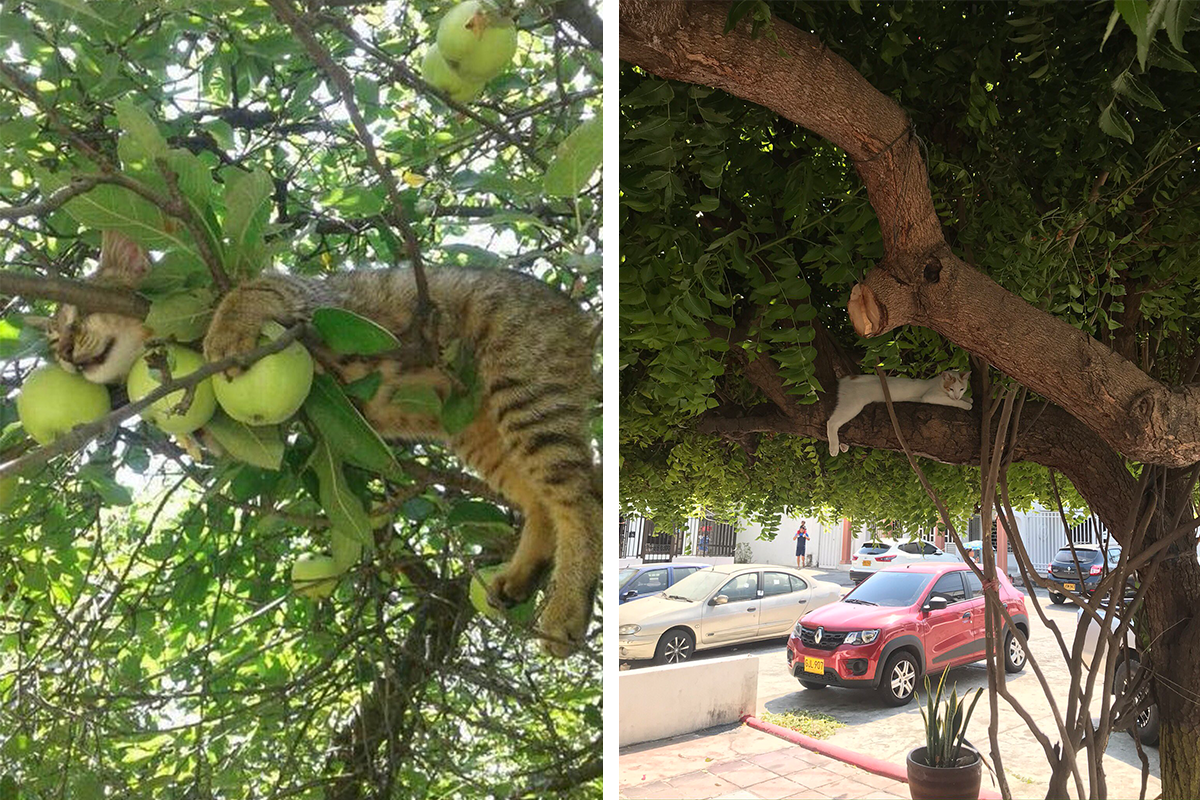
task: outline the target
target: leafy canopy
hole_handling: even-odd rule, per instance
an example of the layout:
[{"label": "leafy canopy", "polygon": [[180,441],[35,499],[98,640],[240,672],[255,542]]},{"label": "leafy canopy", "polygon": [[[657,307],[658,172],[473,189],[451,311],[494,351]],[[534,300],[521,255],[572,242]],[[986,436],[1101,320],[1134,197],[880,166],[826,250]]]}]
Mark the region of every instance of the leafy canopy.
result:
[{"label": "leafy canopy", "polygon": [[[817,324],[870,370],[926,378],[946,369],[968,367],[967,355],[928,329],[905,328],[883,337],[862,340],[849,325],[846,306],[851,287],[884,253],[877,215],[843,151],[767,109],[706,87],[666,81],[624,64],[621,76],[620,332],[622,504],[665,521],[705,508],[720,515],[773,518],[783,511],[929,523],[936,515],[901,454],[855,450],[831,460],[824,443],[762,433],[749,453],[733,443],[694,431],[703,414],[750,415],[768,400],[740,369],[735,349],[770,359],[790,397],[804,405],[835,389],[817,380]],[[1186,4],[1161,3],[1175,10],[1165,18],[1089,5],[1034,2],[1016,4],[867,4],[734,2],[730,18],[752,15],[762,49],[772,48],[771,15],[810,31],[909,114],[923,146],[937,213],[956,252],[1019,296],[1128,354],[1148,373],[1171,384],[1183,381],[1197,342],[1197,229],[1200,213],[1196,159],[1200,87],[1192,55],[1200,44]],[[969,516],[978,500],[977,469],[922,464],[957,519]],[[1020,505],[1051,498],[1045,469],[1026,464],[1012,478]]]}]

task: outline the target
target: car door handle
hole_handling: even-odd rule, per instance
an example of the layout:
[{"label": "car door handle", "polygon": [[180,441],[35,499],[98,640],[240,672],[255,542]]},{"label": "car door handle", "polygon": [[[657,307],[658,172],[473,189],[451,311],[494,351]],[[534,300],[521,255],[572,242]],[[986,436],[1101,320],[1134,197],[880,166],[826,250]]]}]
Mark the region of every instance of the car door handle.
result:
[{"label": "car door handle", "polygon": [[747,612],[752,612],[756,610],[754,607],[752,607],[747,609]]},{"label": "car door handle", "polygon": [[966,612],[962,615],[962,619],[970,619],[972,615],[970,611]]}]

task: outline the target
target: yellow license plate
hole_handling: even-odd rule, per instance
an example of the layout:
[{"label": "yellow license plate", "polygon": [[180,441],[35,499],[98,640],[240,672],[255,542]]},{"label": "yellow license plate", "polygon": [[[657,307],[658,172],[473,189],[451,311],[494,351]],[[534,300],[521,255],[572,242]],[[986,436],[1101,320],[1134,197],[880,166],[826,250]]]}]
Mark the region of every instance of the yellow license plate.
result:
[{"label": "yellow license plate", "polygon": [[865,566],[870,566],[872,562],[868,559],[866,559],[862,562],[862,566],[867,567]]},{"label": "yellow license plate", "polygon": [[1073,591],[1076,590],[1076,585],[1073,583],[1064,583],[1064,589]]},{"label": "yellow license plate", "polygon": [[804,669],[806,672],[823,675],[824,671],[824,661],[822,658],[804,657]]}]

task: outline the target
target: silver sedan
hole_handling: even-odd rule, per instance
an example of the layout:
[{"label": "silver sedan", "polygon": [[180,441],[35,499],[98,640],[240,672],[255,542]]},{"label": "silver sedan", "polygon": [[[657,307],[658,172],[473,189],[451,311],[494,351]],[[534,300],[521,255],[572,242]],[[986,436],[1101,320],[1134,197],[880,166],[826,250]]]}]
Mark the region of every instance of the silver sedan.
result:
[{"label": "silver sedan", "polygon": [[684,578],[661,594],[619,607],[619,658],[624,661],[653,659],[656,664],[683,662],[698,650],[788,635],[799,618],[809,611],[837,600],[844,591],[842,586],[805,575],[793,568],[761,564],[733,564],[717,566]]}]

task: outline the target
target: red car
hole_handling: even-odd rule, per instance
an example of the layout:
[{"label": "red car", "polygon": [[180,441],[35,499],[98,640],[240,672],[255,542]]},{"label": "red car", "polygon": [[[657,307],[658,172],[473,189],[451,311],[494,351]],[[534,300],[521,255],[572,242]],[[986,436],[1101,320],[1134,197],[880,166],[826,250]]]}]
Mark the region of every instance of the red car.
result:
[{"label": "red car", "polygon": [[[838,602],[813,610],[798,621],[787,645],[788,668],[806,689],[819,690],[828,686],[877,688],[888,704],[900,706],[910,702],[922,674],[985,659],[984,600],[980,581],[964,563],[921,563],[889,567],[874,574]],[[1030,630],[1023,597],[1005,576],[1000,576],[1001,596],[1017,628],[1028,638]],[[1003,646],[1005,669],[1012,674],[1024,669],[1026,651],[1007,628]]]}]

